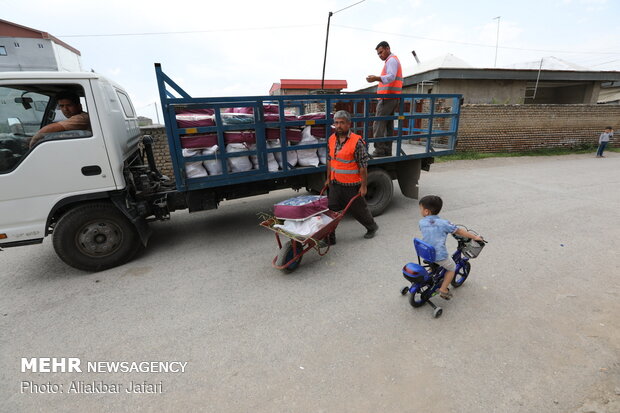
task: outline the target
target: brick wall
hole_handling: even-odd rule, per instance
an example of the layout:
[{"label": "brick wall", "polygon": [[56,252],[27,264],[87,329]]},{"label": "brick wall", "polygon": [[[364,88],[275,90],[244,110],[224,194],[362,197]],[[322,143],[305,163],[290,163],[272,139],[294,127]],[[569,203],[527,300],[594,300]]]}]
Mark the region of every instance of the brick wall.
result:
[{"label": "brick wall", "polygon": [[141,131],[143,135],[150,135],[154,138],[153,150],[156,163],[160,172],[172,178],[174,177],[173,169],[168,146],[167,135],[163,126],[148,126],[146,127],[141,127]]},{"label": "brick wall", "polygon": [[[598,143],[598,138],[605,126],[620,127],[620,105],[483,105],[469,104],[462,107],[459,125],[457,151],[502,152],[511,152],[560,147],[575,148],[585,145],[594,145]],[[620,146],[620,140],[615,139],[611,146]]]}]

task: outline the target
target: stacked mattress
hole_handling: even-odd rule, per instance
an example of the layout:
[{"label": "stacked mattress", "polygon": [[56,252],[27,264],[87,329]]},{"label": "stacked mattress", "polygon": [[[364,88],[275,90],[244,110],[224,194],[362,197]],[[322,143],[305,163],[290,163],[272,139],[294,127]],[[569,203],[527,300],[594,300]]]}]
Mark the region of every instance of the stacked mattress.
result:
[{"label": "stacked mattress", "polygon": [[304,195],[288,199],[280,202],[274,205],[274,216],[278,219],[283,220],[282,224],[276,224],[274,227],[280,228],[288,232],[305,238],[310,236],[333,220],[332,218],[324,214],[328,209],[328,200],[326,196],[308,195]]},{"label": "stacked mattress", "polygon": [[[289,168],[300,166],[306,167],[310,166],[315,167],[326,163],[326,133],[324,125],[311,125],[303,127],[286,127],[283,132],[278,125],[267,125],[265,131],[267,148],[281,148],[282,133],[286,138],[288,146],[292,148],[297,145],[324,144],[321,148],[299,149],[291,149],[286,152],[286,161]],[[187,178],[195,178],[222,174],[221,160],[216,158],[219,153],[217,133],[181,134],[181,145],[184,157],[215,155],[216,159],[185,163]],[[213,109],[179,109],[176,114],[177,126],[181,128],[193,128],[216,126],[216,117]],[[256,133],[253,129],[224,131],[225,150],[227,154],[256,150]],[[252,125],[255,121],[252,107],[224,108],[220,114],[223,125]],[[242,172],[259,168],[258,156],[240,155],[236,157],[229,157],[227,161],[228,172]],[[275,172],[283,168],[283,152],[267,153],[267,164],[269,172]],[[318,120],[327,118],[324,112],[306,114],[298,116],[285,111],[284,121],[309,120]],[[265,122],[280,122],[279,106],[272,104],[263,105]]]}]

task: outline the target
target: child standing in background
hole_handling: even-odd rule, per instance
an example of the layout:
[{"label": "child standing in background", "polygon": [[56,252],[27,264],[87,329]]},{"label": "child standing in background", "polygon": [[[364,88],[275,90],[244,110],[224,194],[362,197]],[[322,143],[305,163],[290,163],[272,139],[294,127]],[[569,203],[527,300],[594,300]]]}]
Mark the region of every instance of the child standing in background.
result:
[{"label": "child standing in background", "polygon": [[599,141],[599,147],[596,156],[597,158],[601,158],[605,156],[603,156],[603,152],[610,139],[613,137],[613,131],[614,133],[613,127],[610,126],[606,127],[604,132],[600,134]]}]

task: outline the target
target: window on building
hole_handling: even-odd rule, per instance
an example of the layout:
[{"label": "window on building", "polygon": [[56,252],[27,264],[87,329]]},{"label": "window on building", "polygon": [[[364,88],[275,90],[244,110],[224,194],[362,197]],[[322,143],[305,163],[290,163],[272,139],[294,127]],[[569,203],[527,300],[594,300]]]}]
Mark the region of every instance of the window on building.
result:
[{"label": "window on building", "polygon": [[7,54],[5,46],[0,46],[0,56],[6,56]]},{"label": "window on building", "polygon": [[131,102],[129,98],[126,94],[122,92],[117,90],[117,94],[126,117],[129,118],[134,118],[136,117],[135,112],[132,106]]},{"label": "window on building", "polygon": [[38,44],[39,49],[40,48],[44,48],[43,44]]},{"label": "window on building", "polygon": [[14,42],[14,46],[17,48],[21,47],[19,46],[21,45],[17,42]]}]

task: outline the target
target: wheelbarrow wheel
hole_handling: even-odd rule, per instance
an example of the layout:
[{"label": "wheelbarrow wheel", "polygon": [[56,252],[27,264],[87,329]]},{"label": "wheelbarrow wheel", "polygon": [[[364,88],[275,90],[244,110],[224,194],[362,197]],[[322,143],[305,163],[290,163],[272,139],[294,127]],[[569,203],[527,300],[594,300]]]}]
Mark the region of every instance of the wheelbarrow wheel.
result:
[{"label": "wheelbarrow wheel", "polygon": [[[295,248],[298,254],[302,251],[303,247],[299,242],[295,241],[287,241],[280,250],[278,255],[277,264],[282,266],[292,260],[295,256]],[[299,257],[293,261],[286,267],[281,270],[287,273],[291,273],[296,270],[299,266],[301,262],[303,256],[299,254]],[[293,243],[297,244],[296,245],[294,249]]]}]

